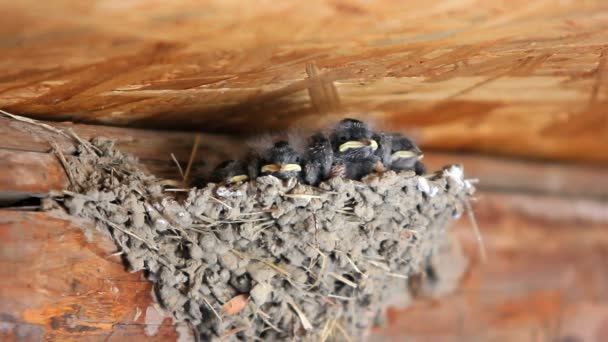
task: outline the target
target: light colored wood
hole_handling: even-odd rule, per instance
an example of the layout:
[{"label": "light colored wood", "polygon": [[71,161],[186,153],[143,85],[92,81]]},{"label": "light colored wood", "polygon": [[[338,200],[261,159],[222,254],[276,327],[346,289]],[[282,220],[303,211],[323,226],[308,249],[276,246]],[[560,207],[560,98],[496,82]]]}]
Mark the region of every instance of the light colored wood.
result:
[{"label": "light colored wood", "polygon": [[369,113],[361,115],[391,129],[416,133],[423,147],[441,150],[472,151],[522,157],[608,163],[608,2],[602,0],[574,1],[518,0],[514,1],[450,0],[388,1],[353,1],[331,0],[264,2],[178,0],[174,1],[64,0],[43,2],[31,0],[1,1],[3,23],[0,32],[0,107],[40,118],[162,128],[175,127],[211,132],[249,133],[292,126],[319,127],[343,114],[318,114],[337,107],[342,111]]},{"label": "light colored wood", "polygon": [[140,273],[126,273],[119,256],[111,255],[117,251],[109,238],[91,229],[92,241],[88,240],[81,228],[88,226],[86,222],[73,223],[41,213],[0,210],[0,325],[0,341],[40,341],[44,340],[63,341],[124,341],[128,338],[139,340],[143,339],[157,341],[176,340],[177,334],[171,319],[157,319],[151,294],[152,286]]}]

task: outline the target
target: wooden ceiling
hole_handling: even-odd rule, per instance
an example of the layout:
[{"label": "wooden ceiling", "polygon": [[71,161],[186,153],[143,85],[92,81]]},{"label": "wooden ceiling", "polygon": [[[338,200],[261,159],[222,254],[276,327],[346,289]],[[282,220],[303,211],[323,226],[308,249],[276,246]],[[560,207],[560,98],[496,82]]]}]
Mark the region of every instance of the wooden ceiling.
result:
[{"label": "wooden ceiling", "polygon": [[608,164],[608,1],[586,1],[473,1],[253,1],[57,0],[53,1],[1,0],[0,51],[0,109],[37,118],[140,127],[177,128],[213,132],[247,134],[297,125],[309,128],[320,127],[346,114],[372,119],[380,126],[414,133],[424,147],[441,150],[469,151],[528,158],[590,162]]}]

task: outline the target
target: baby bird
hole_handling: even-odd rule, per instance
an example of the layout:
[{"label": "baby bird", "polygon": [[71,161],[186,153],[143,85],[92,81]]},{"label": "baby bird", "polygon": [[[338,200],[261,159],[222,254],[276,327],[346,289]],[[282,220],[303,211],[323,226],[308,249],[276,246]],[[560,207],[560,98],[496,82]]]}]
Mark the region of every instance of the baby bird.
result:
[{"label": "baby bird", "polygon": [[334,163],[332,170],[332,175],[341,175],[350,179],[359,179],[366,175],[371,173],[377,166],[380,159],[375,153],[378,148],[378,142],[373,139],[374,134],[366,124],[358,120],[352,119],[344,119],[338,123],[331,133],[330,138],[334,155]]},{"label": "baby bird", "polygon": [[422,174],[426,172],[426,169],[420,161],[423,157],[421,150],[409,139],[401,134],[397,133],[383,134],[380,146],[376,154],[381,158],[384,165],[388,168],[395,171],[413,170],[418,174]]},{"label": "baby bird", "polygon": [[249,176],[252,179],[265,175],[271,175],[283,180],[290,178],[300,178],[302,169],[300,156],[292,146],[286,140],[280,140],[272,144],[270,148],[267,148],[259,152],[254,152],[250,154],[248,166]]},{"label": "baby bird", "polygon": [[211,182],[217,183],[232,184],[244,181],[248,181],[249,177],[247,173],[247,169],[245,163],[235,160],[226,160],[218,165],[211,174],[210,178]]},{"label": "baby bird", "polygon": [[312,135],[308,140],[308,144],[305,157],[304,179],[307,184],[316,185],[329,177],[334,158],[331,144],[328,138],[323,133],[319,132]]}]

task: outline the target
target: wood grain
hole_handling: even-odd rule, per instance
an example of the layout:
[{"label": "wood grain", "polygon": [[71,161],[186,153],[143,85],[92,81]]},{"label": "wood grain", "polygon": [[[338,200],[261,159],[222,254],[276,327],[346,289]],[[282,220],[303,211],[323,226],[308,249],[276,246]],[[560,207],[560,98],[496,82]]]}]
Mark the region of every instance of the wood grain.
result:
[{"label": "wood grain", "polygon": [[[535,161],[474,154],[430,151],[425,153],[424,161],[431,172],[450,164],[463,164],[467,178],[479,179],[478,189],[484,190],[574,197],[601,200],[608,200],[608,170],[602,167],[543,161]],[[0,165],[3,170],[0,174],[0,196],[5,198],[20,195],[42,194],[52,190],[63,190],[67,185],[67,179],[57,157],[50,153],[52,147],[46,139],[52,139],[67,154],[74,150],[72,140],[48,132],[36,126],[0,117]],[[56,127],[67,131],[71,130],[84,139],[101,136],[116,140],[119,150],[138,156],[143,167],[156,176],[176,180],[182,179],[171,157],[171,152],[185,169],[195,138],[195,133],[147,130],[65,123],[51,123]],[[200,134],[201,140],[194,164],[196,173],[204,174],[224,159],[241,157],[246,150],[240,138],[217,135]]]},{"label": "wood grain", "polygon": [[[51,142],[57,145],[64,154],[69,155],[74,152],[74,140],[49,131],[37,126],[0,116],[0,204],[17,200],[34,195],[42,195],[53,190],[57,191],[67,189],[68,183],[65,171],[56,155],[52,151]],[[185,170],[195,139],[195,134],[191,133],[147,130],[65,123],[52,123],[53,126],[68,132],[72,131],[82,139],[90,139],[94,137],[101,136],[114,140],[118,148],[137,157],[144,168],[158,177],[182,181],[181,175],[171,156],[172,153]],[[198,147],[193,164],[194,176],[206,174],[224,159],[239,157],[244,151],[239,139],[216,135],[200,134],[202,143]]]},{"label": "wood grain", "polygon": [[[462,219],[452,230],[458,237],[471,264],[457,291],[442,298],[420,298],[408,309],[393,309],[389,311],[388,327],[375,332],[374,340],[401,341],[570,341],[598,342],[608,340],[608,273],[604,266],[608,253],[608,207],[605,202],[600,210],[604,212],[603,220],[593,223],[577,213],[569,199],[548,199],[541,197],[529,196],[522,207],[522,197],[497,193],[481,193],[483,199],[475,206],[488,254],[488,261],[484,264],[480,262],[477,244],[466,219]],[[546,211],[548,203],[553,209],[563,211],[563,215],[553,216]]]},{"label": "wood grain", "polygon": [[414,132],[426,148],[608,164],[608,3],[602,0],[576,1],[517,0],[513,1],[360,1],[318,0],[302,2],[178,1],[129,1],[108,0],[86,1],[64,0],[41,3],[33,0],[12,1],[0,1],[4,19],[0,34],[1,59],[0,74],[0,108],[40,118],[159,128],[195,129],[201,131],[246,134],[296,125],[315,128],[352,111],[393,130]]},{"label": "wood grain", "polygon": [[50,340],[73,341],[123,341],[128,338],[162,341],[176,339],[177,335],[171,319],[158,319],[155,314],[151,293],[151,284],[138,273],[127,273],[119,257],[111,254],[117,252],[110,239],[90,229],[90,241],[81,228],[87,226],[86,222],[73,223],[41,213],[0,210],[0,325],[0,338],[4,341],[35,341]]}]

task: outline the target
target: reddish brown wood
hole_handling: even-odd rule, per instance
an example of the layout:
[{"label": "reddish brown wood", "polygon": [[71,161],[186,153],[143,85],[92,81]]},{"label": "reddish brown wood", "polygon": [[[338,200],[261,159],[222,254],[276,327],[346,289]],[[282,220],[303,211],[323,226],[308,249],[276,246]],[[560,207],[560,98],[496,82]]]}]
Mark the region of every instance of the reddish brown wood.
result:
[{"label": "reddish brown wood", "polygon": [[[569,200],[553,199],[553,210],[562,210],[566,213],[555,218],[549,213],[543,213],[546,197],[528,198],[527,208],[521,208],[521,196],[482,193],[482,200],[475,206],[488,254],[487,264],[480,263],[477,244],[466,219],[462,219],[453,229],[463,246],[471,264],[456,293],[442,298],[417,300],[409,309],[391,310],[388,328],[376,332],[379,336],[389,337],[393,340],[427,341],[431,340],[454,341],[486,340],[497,341],[564,341],[570,338],[579,341],[605,341],[608,337],[608,274],[605,265],[608,255],[608,217],[594,224],[579,216]],[[602,210],[608,209],[605,203]]]},{"label": "reddish brown wood", "polygon": [[[175,173],[177,169],[171,157],[172,152],[185,169],[190,156],[195,137],[195,133],[134,129],[103,126],[81,125],[67,122],[51,124],[57,128],[66,131],[72,130],[83,139],[89,139],[100,136],[115,140],[118,148],[122,151],[135,155],[145,164],[155,167],[171,167]],[[52,150],[48,140],[53,140],[67,153],[73,148],[73,141],[44,129],[30,124],[11,119],[0,114],[0,149],[5,149],[25,151],[46,152]],[[207,168],[212,167],[224,159],[239,157],[244,151],[238,138],[209,134],[201,134],[201,142],[194,161],[196,165]]]},{"label": "reddish brown wood", "polygon": [[[66,156],[74,152],[74,140],[29,123],[20,122],[0,115],[0,199],[9,200],[33,194],[39,194],[54,190],[66,190],[68,183],[64,170],[57,157],[51,153],[51,142],[55,143]],[[195,134],[182,132],[158,131],[101,126],[79,125],[68,123],[52,123],[53,126],[66,132],[74,131],[82,140],[100,136],[115,140],[118,148],[137,157],[144,168],[153,174],[163,178],[178,180],[183,179],[171,155],[172,153],[185,171],[194,144]],[[195,156],[191,176],[206,174],[222,160],[240,157],[245,150],[238,139],[217,135],[201,134],[200,143]]]},{"label": "reddish brown wood", "polygon": [[[72,223],[66,220],[52,217],[47,214],[0,210],[0,325],[0,340],[32,341],[51,340],[123,341],[127,338],[144,339],[162,341],[176,339],[175,327],[168,318],[159,326],[147,326],[158,324],[147,310],[152,306],[151,285],[140,273],[127,273],[119,257],[111,254],[117,251],[108,238],[91,230],[92,241],[88,241],[80,226],[87,226],[85,222]],[[145,328],[159,331],[152,336],[147,336]]]},{"label": "reddish brown wood", "polygon": [[46,193],[52,190],[62,190],[67,188],[68,184],[64,169],[53,154],[0,149],[0,193]]}]

